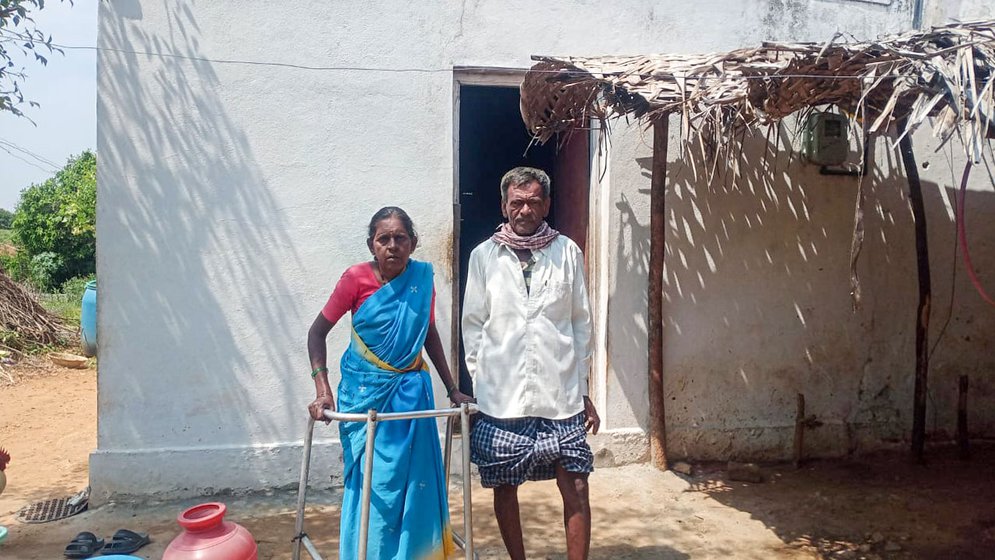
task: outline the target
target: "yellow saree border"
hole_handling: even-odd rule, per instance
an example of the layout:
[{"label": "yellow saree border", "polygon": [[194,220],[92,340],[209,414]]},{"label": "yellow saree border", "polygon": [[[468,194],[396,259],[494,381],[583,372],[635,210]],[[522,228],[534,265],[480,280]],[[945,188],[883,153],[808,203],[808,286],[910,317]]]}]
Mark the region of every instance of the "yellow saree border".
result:
[{"label": "yellow saree border", "polygon": [[358,334],[354,328],[352,330],[352,339],[359,354],[368,361],[381,369],[397,373],[404,373],[426,369],[427,365],[421,352],[417,356],[412,363],[402,369],[398,369],[383,361],[370,350]]},{"label": "yellow saree border", "polygon": [[443,528],[442,541],[432,550],[421,556],[416,560],[448,560],[461,557],[453,539],[452,532],[450,525],[446,523]]}]

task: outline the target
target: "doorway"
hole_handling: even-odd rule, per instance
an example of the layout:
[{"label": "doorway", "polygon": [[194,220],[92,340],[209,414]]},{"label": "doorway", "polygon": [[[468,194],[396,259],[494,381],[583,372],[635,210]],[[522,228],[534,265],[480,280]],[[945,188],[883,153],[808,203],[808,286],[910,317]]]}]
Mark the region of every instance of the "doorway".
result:
[{"label": "doorway", "polygon": [[567,143],[555,138],[543,145],[531,144],[532,138],[521,119],[519,87],[524,71],[504,70],[456,77],[456,138],[455,146],[456,170],[455,217],[457,226],[454,261],[459,290],[454,319],[454,337],[459,349],[459,385],[472,395],[472,385],[466,369],[459,320],[465,288],[470,253],[478,244],[487,239],[503,221],[500,205],[500,180],[507,171],[516,166],[536,167],[548,172],[552,185],[552,205],[548,221],[551,226],[569,237],[583,249],[587,246],[589,211],[590,157],[588,135],[581,133],[573,135]]}]

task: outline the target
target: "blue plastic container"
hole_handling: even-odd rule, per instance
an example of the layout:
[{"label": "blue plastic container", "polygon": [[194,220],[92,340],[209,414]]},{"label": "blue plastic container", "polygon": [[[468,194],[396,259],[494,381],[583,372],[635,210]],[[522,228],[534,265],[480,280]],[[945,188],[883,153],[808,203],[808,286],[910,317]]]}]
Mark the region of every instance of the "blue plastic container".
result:
[{"label": "blue plastic container", "polygon": [[97,350],[97,313],[96,309],[97,303],[97,284],[95,280],[87,283],[82,297],[81,328],[81,338],[83,354],[88,357],[96,356]]}]

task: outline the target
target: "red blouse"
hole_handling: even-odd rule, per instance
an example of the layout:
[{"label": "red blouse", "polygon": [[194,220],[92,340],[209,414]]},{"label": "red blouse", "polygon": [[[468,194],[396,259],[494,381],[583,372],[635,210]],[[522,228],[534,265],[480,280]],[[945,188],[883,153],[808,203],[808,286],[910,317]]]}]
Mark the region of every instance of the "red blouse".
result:
[{"label": "red blouse", "polygon": [[[351,311],[354,315],[365,301],[379,289],[381,285],[375,274],[372,263],[366,262],[351,266],[341,276],[327,302],[321,311],[322,315],[331,323],[337,323],[347,311]],[[435,289],[433,285],[432,305],[430,316],[430,323],[434,324]]]}]

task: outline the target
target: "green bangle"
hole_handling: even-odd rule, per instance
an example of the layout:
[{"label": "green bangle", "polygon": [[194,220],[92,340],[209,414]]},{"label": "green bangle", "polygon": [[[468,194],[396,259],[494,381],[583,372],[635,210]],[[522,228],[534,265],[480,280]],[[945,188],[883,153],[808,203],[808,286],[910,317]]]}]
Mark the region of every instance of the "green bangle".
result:
[{"label": "green bangle", "polygon": [[453,392],[457,390],[459,388],[455,385],[453,385],[453,386],[447,389],[447,397],[451,398]]},{"label": "green bangle", "polygon": [[312,380],[316,377],[318,373],[323,372],[327,373],[328,372],[328,368],[323,366],[321,367],[315,368],[311,373]]}]

